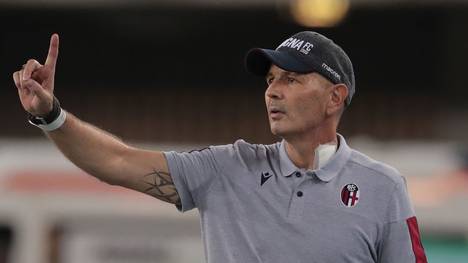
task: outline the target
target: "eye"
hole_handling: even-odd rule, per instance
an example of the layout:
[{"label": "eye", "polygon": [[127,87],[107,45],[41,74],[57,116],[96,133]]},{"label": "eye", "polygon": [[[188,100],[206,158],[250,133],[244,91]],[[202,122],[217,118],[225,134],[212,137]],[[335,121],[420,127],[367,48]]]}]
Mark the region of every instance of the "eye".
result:
[{"label": "eye", "polygon": [[266,83],[269,85],[273,82],[274,78],[272,77],[267,77],[266,79]]},{"label": "eye", "polygon": [[291,84],[296,82],[296,79],[292,77],[287,77],[287,81],[290,85]]}]

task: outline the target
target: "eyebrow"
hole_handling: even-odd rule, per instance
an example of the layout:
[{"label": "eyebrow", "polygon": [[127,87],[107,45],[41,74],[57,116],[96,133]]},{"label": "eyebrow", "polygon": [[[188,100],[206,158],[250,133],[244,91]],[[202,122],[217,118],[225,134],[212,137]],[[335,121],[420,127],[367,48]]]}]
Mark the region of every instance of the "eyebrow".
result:
[{"label": "eyebrow", "polygon": [[285,72],[285,75],[299,76],[306,75],[304,74],[303,74],[295,72]]},{"label": "eyebrow", "polygon": [[[296,76],[294,77],[305,75],[305,74],[298,73],[294,72],[284,71],[280,73],[280,76]],[[270,72],[268,72],[265,77],[267,79],[272,76],[274,75]]]}]

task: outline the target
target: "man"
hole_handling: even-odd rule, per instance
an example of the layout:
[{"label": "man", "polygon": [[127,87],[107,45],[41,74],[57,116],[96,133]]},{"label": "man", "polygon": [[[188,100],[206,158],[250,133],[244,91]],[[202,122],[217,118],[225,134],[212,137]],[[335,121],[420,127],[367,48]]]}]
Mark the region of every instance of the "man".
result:
[{"label": "man", "polygon": [[409,201],[404,180],[396,170],[372,159],[348,147],[343,137],[336,132],[341,115],[350,103],[355,90],[352,64],[345,52],[331,40],[315,32],[300,32],[283,42],[276,50],[254,49],[247,54],[246,63],[249,72],[266,77],[267,86],[265,98],[272,133],[283,138],[282,142],[270,145],[256,145],[240,140],[231,145],[217,146],[187,153],[147,151],[130,147],[111,135],[77,118],[61,109],[53,95],[55,66],[58,54],[58,35],[52,35],[48,57],[44,65],[31,59],[13,76],[17,87],[22,105],[29,114],[30,122],[46,131],[47,135],[68,158],[80,168],[106,182],[137,190],[174,204],[183,212],[197,207],[201,216],[203,237],[208,262],[395,262],[426,262],[413,210]]}]

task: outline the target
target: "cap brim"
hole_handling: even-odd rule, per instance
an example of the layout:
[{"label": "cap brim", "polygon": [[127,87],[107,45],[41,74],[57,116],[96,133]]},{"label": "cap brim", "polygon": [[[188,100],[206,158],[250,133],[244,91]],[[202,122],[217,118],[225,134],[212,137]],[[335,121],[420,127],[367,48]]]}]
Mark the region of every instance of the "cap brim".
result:
[{"label": "cap brim", "polygon": [[302,73],[306,73],[314,71],[310,67],[296,58],[286,52],[274,50],[266,49],[255,48],[248,51],[245,58],[245,66],[247,71],[255,75],[264,76],[268,73],[272,64],[273,64],[284,70],[293,72]]}]

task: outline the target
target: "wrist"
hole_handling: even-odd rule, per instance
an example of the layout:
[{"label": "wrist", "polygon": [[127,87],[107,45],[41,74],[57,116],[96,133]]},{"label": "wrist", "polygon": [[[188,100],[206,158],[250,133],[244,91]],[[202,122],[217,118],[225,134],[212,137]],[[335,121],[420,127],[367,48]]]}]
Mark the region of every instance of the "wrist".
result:
[{"label": "wrist", "polygon": [[66,112],[60,107],[60,103],[56,97],[54,97],[53,100],[53,104],[52,109],[49,113],[44,116],[35,116],[31,114],[28,113],[28,117],[29,123],[30,123],[35,126],[40,128],[45,131],[52,131],[57,129],[61,127],[65,121],[66,117]]}]

